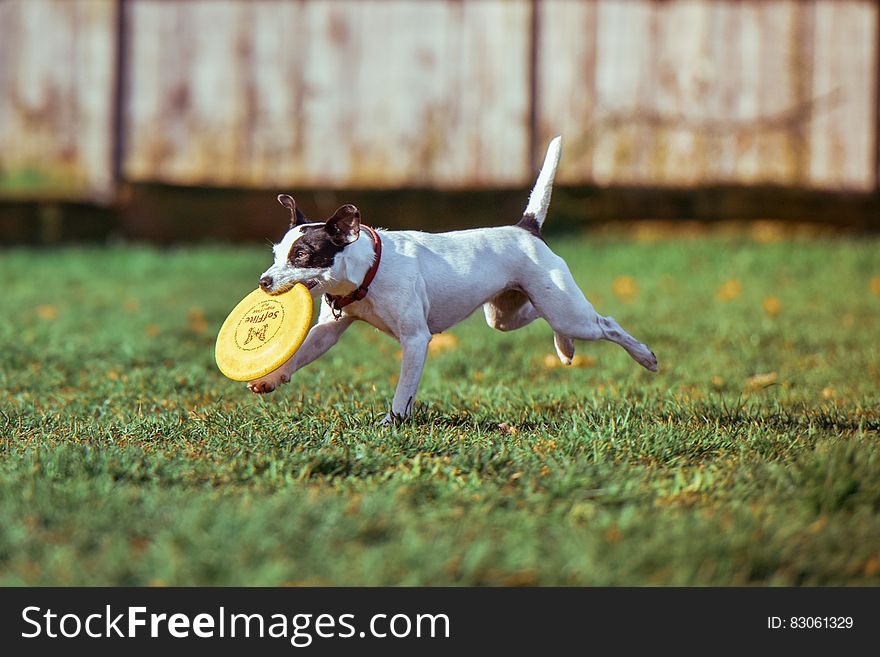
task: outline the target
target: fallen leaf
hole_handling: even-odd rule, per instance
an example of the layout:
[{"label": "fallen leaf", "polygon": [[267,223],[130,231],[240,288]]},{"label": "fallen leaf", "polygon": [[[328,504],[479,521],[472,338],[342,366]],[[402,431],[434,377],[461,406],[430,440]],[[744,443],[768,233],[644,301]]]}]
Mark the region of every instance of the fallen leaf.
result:
[{"label": "fallen leaf", "polygon": [[207,331],[208,325],[202,308],[198,307],[194,307],[190,309],[187,318],[189,329],[195,333],[203,333]]},{"label": "fallen leaf", "polygon": [[52,321],[56,319],[58,314],[57,308],[53,305],[49,304],[42,304],[36,307],[36,313],[39,318],[45,321]]},{"label": "fallen leaf", "polygon": [[446,351],[452,350],[456,348],[458,344],[458,339],[455,335],[448,333],[441,333],[433,335],[428,347],[430,355],[437,354]]},{"label": "fallen leaf", "polygon": [[131,549],[135,556],[140,554],[145,551],[150,544],[150,540],[147,538],[141,536],[137,536],[129,539],[129,545]]},{"label": "fallen leaf", "polygon": [[763,388],[777,382],[778,378],[778,373],[774,371],[773,372],[757,374],[747,379],[746,384],[747,389],[751,390],[755,390]]},{"label": "fallen leaf", "polygon": [[785,238],[786,234],[786,227],[782,222],[774,221],[765,221],[756,221],[752,224],[751,231],[751,235],[753,240],[760,243],[771,243],[778,242]]},{"label": "fallen leaf", "polygon": [[498,425],[499,430],[506,434],[511,435],[517,435],[517,428],[511,425],[506,422],[503,422]]},{"label": "fallen leaf", "polygon": [[145,334],[149,337],[156,337],[159,333],[160,330],[158,325],[154,324],[147,324],[144,329]]},{"label": "fallen leaf", "polygon": [[821,395],[823,399],[828,400],[835,398],[837,393],[835,389],[830,387],[826,387],[821,390]]},{"label": "fallen leaf", "polygon": [[557,450],[557,441],[550,439],[541,439],[532,445],[532,451],[539,454],[546,454],[553,451]]},{"label": "fallen leaf", "polygon": [[717,388],[722,388],[725,384],[725,380],[721,377],[717,375],[714,375],[711,380],[712,384]]},{"label": "fallen leaf", "polygon": [[880,296],[880,276],[875,276],[870,279],[869,288],[871,293],[876,296]]},{"label": "fallen leaf", "polygon": [[781,309],[781,303],[778,297],[774,296],[770,296],[763,299],[762,306],[766,314],[771,317],[774,317],[778,315]]},{"label": "fallen leaf", "polygon": [[715,296],[719,301],[730,301],[735,299],[740,296],[742,289],[741,283],[734,278],[723,283],[717,288]]},{"label": "fallen leaf", "polygon": [[543,366],[547,369],[554,369],[564,367],[589,368],[596,366],[597,362],[592,356],[588,356],[577,354],[572,358],[570,365],[566,366],[560,361],[558,355],[554,353],[548,353],[543,359]]},{"label": "fallen leaf", "polygon": [[577,354],[572,358],[571,367],[587,368],[594,367],[597,363],[596,359],[590,356],[586,356]]},{"label": "fallen leaf", "polygon": [[634,277],[630,276],[617,276],[612,283],[612,290],[617,297],[622,301],[628,303],[634,300],[638,295],[639,289]]},{"label": "fallen leaf", "polygon": [[821,531],[825,528],[828,523],[828,517],[823,515],[818,518],[808,526],[808,530],[812,533],[817,533]]},{"label": "fallen leaf", "polygon": [[504,577],[501,581],[501,585],[505,587],[530,587],[537,586],[539,583],[537,572],[533,569],[528,569],[510,574]]}]

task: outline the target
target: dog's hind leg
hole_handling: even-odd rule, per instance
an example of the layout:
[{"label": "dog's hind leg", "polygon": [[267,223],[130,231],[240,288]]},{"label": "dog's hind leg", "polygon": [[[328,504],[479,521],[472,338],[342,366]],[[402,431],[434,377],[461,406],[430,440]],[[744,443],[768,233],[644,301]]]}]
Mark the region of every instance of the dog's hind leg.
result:
[{"label": "dog's hind leg", "polygon": [[500,293],[483,305],[483,309],[487,324],[491,327],[501,331],[511,331],[525,326],[541,316],[523,291],[516,289],[509,289]]},{"label": "dog's hind leg", "polygon": [[[525,293],[515,288],[501,293],[488,302],[484,304],[483,308],[487,323],[491,327],[501,331],[509,331],[524,327],[541,316]],[[562,363],[566,365],[570,365],[574,354],[574,344],[571,338],[555,332],[554,341],[556,351]]]},{"label": "dog's hind leg", "polygon": [[630,355],[634,359],[647,369],[655,372],[658,368],[658,362],[654,353],[643,343],[639,341],[632,336],[619,325],[613,317],[607,316],[603,317],[599,315],[599,323],[603,334],[603,338],[621,345]]},{"label": "dog's hind leg", "polygon": [[657,371],[657,358],[650,349],[627,332],[612,318],[599,315],[576,284],[565,262],[556,255],[543,264],[546,268],[525,282],[523,286],[537,311],[554,330],[556,347],[561,359],[566,355],[572,339],[591,340],[605,339],[617,343],[627,351],[633,359],[650,371]]}]

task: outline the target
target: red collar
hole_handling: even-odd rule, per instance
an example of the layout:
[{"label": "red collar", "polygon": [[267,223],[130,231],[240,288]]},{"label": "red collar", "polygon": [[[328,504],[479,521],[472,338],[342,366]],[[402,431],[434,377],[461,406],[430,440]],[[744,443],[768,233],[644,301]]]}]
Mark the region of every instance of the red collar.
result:
[{"label": "red collar", "polygon": [[341,318],[342,314],[342,309],[353,302],[361,300],[366,297],[369,287],[373,280],[377,272],[381,260],[382,246],[381,240],[377,232],[370,227],[362,224],[361,228],[367,230],[372,239],[375,256],[373,263],[364,278],[362,283],[355,291],[343,296],[325,295],[326,301],[330,306],[334,316],[337,320]]}]

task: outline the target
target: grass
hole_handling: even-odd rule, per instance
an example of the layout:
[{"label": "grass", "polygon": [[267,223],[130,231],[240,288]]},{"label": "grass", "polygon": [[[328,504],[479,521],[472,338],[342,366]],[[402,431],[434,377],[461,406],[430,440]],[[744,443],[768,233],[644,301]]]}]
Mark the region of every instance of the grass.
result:
[{"label": "grass", "polygon": [[730,236],[637,243],[614,237],[550,238],[551,246],[566,258],[593,304],[651,346],[661,360],[660,374],[648,374],[611,343],[578,343],[579,367],[552,367],[552,333],[542,322],[506,335],[489,329],[478,314],[453,330],[428,361],[415,421],[393,430],[375,427],[391,397],[398,367],[397,344],[365,325],[353,326],[338,346],[273,395],[261,399],[220,375],[213,363],[213,338],[227,312],[250,289],[269,258],[268,249],[213,247],[167,250],[128,246],[120,248],[9,249],[0,253],[0,584],[166,585],[217,584],[462,585],[880,585],[880,346],[880,253],[876,239],[799,240],[764,244]]}]

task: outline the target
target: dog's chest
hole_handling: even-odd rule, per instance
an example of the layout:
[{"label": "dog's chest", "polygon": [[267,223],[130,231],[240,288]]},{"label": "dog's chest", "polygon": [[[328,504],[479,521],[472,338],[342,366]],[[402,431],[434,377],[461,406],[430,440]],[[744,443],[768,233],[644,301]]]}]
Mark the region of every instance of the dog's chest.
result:
[{"label": "dog's chest", "polygon": [[376,308],[374,303],[370,300],[364,300],[351,305],[346,311],[346,314],[369,324],[399,341],[399,337],[396,331],[392,327],[394,323],[386,320]]}]

